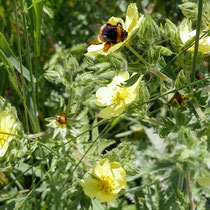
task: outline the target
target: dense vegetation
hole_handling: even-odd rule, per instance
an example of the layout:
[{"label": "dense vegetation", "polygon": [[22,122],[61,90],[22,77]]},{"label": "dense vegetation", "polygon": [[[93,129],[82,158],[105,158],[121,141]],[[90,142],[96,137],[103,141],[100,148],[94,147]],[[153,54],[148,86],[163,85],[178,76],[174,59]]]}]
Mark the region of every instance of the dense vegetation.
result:
[{"label": "dense vegetation", "polygon": [[[143,1],[115,0],[26,0],[0,0],[0,169],[0,209],[94,209],[163,210],[210,209],[210,90],[209,82],[210,34],[210,4],[208,0],[167,0]],[[97,37],[98,43],[88,43],[94,35],[98,36],[99,28],[96,24],[106,25],[107,21],[111,25],[109,29],[116,30],[119,40],[105,41]]]}]

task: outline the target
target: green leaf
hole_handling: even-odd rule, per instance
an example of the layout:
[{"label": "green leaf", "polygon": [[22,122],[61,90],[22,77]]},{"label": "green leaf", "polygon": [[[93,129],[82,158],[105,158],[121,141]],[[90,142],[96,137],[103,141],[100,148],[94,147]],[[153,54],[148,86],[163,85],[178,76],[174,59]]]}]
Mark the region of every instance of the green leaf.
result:
[{"label": "green leaf", "polygon": [[126,71],[127,71],[127,61],[125,57],[120,53],[111,53],[113,54],[109,55],[109,58],[112,65],[115,69],[119,71],[119,70]]},{"label": "green leaf", "polygon": [[[21,73],[20,62],[16,60],[15,56],[10,47],[6,39],[0,31],[0,48],[4,54],[7,59],[6,61],[7,63],[10,67],[12,66],[20,73]],[[23,75],[30,83],[31,79],[30,81],[30,75],[29,71],[26,67],[22,66],[23,74]],[[3,59],[3,57],[0,57],[0,59],[4,60]],[[35,78],[32,79],[35,81]]]},{"label": "green leaf", "polygon": [[178,88],[182,87],[187,85],[187,79],[186,78],[183,70],[182,69],[179,73],[175,82],[175,87]]},{"label": "green leaf", "polygon": [[[172,79],[173,80],[177,79],[176,78],[176,75],[172,69],[171,66],[171,62],[168,62],[163,68],[161,72],[162,72]],[[164,58],[163,59],[162,55],[159,61],[159,64],[160,62],[162,67],[162,63],[163,63],[166,61],[163,62]]]},{"label": "green leaf", "polygon": [[31,9],[32,13],[34,11],[34,13],[35,15],[32,14],[32,18],[34,26],[33,25],[34,33],[35,50],[35,52],[36,56],[40,56],[40,50],[41,46],[40,48],[41,38],[41,24],[43,9],[43,0],[32,0],[34,10],[32,10]]},{"label": "green leaf", "polygon": [[141,76],[138,74],[133,75],[132,77],[125,81],[125,84],[122,86],[125,88],[129,87],[135,84],[139,78]]},{"label": "green leaf", "polygon": [[171,50],[165,47],[156,45],[155,48],[159,49],[160,47],[160,53],[165,56],[171,56],[173,53]]},{"label": "green leaf", "polygon": [[15,169],[21,172],[22,174],[27,175],[31,175],[33,174],[37,177],[42,177],[41,174],[42,174],[41,172],[41,168],[37,168],[32,166],[25,163],[19,163],[19,164],[15,166]]},{"label": "green leaf", "polygon": [[100,204],[95,198],[92,202],[93,206],[88,210],[105,210],[105,209],[102,204]]},{"label": "green leaf", "polygon": [[182,14],[183,13],[185,17],[195,20],[197,19],[197,3],[191,2],[187,2],[185,3],[184,3],[180,5],[179,4],[179,8],[182,10]]},{"label": "green leaf", "polygon": [[156,64],[158,61],[160,57],[160,48],[158,48],[156,49],[151,47],[148,52],[148,55],[150,64]]},{"label": "green leaf", "polygon": [[143,74],[146,73],[147,69],[147,66],[143,65],[145,64],[135,63],[129,63],[128,66],[128,71],[130,72],[134,72]]}]

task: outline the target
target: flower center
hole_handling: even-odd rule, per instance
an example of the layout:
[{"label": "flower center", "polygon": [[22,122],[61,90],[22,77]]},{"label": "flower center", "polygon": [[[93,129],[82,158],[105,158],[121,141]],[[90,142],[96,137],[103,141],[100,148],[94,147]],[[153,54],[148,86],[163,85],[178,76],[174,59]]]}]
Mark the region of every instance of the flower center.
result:
[{"label": "flower center", "polygon": [[119,105],[120,105],[120,104],[125,102],[125,100],[130,98],[130,93],[128,89],[124,88],[119,88],[115,91],[117,92],[113,95],[114,104]]},{"label": "flower center", "polygon": [[109,176],[104,177],[104,175],[101,179],[102,188],[106,190],[104,191],[112,191],[114,187],[114,180]]}]

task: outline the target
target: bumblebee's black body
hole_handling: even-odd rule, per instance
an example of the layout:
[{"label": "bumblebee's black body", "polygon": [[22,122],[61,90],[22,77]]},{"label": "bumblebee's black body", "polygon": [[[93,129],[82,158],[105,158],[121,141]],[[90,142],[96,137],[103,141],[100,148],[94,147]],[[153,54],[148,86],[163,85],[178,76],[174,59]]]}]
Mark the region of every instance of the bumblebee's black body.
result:
[{"label": "bumblebee's black body", "polygon": [[121,23],[117,23],[117,25],[113,25],[109,23],[108,23],[104,25],[103,25],[100,30],[99,34],[99,38],[104,42],[106,42],[108,41],[112,43],[113,44],[120,43],[118,42],[124,41],[127,36],[127,32],[122,28],[122,24]]},{"label": "bumblebee's black body", "polygon": [[108,51],[110,47],[117,43],[122,42],[126,39],[128,34],[126,30],[124,30],[121,23],[117,23],[116,25],[114,25],[108,22],[106,24],[100,27],[99,31],[97,36],[95,36],[91,39],[89,41],[90,44],[98,44],[105,43],[104,46],[104,51]]}]

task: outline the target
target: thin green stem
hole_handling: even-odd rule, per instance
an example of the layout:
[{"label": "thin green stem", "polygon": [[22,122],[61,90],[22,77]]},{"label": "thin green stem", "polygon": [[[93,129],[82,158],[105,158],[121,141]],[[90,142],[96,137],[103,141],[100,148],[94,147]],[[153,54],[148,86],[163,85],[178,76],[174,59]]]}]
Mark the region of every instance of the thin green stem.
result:
[{"label": "thin green stem", "polygon": [[95,140],[94,140],[90,146],[86,151],[79,161],[71,172],[69,176],[70,178],[71,176],[71,174],[72,176],[74,172],[77,168],[83,159],[85,157],[92,147],[105,132],[110,125],[111,124],[111,120],[105,127]]},{"label": "thin green stem", "polygon": [[[138,58],[140,58],[138,59],[148,67],[150,67],[150,65],[141,55],[140,56],[138,52],[128,44],[125,46]],[[155,70],[157,69],[149,68],[149,71],[157,76],[162,79],[170,83],[172,83],[172,80],[164,74],[159,71]]]},{"label": "thin green stem", "polygon": [[207,80],[210,79],[210,77],[207,77],[207,78],[200,80],[195,81],[191,83],[181,87],[167,92],[154,97],[138,105],[131,107],[133,108],[128,108],[128,110],[138,108],[138,107],[148,103],[150,103],[160,98],[160,97],[164,97],[164,96],[169,94],[172,93],[177,92],[175,91],[181,90],[183,89],[194,85]]},{"label": "thin green stem", "polygon": [[[84,134],[90,131],[94,128],[99,126],[109,121],[110,120],[105,119],[107,120],[101,120],[100,122],[93,126],[89,129],[81,133],[75,137],[74,137],[70,140],[73,141],[75,140]],[[58,147],[63,147],[67,144],[71,142],[67,142],[62,145]]]},{"label": "thin green stem", "polygon": [[132,48],[128,43],[126,46],[138,59],[139,57],[140,62],[141,60],[142,62],[143,63],[147,66],[149,67],[150,65],[141,55],[140,56],[138,52],[136,52],[136,50]]},{"label": "thin green stem", "polygon": [[14,0],[14,8],[15,14],[16,28],[17,36],[18,46],[18,50],[20,66],[22,79],[22,86],[23,98],[23,102],[25,113],[25,120],[27,133],[29,133],[28,115],[28,113],[26,107],[27,106],[26,103],[25,85],[25,79],[23,75],[22,60],[21,45],[20,41],[19,26],[17,11],[17,4],[16,0]]},{"label": "thin green stem", "polygon": [[[23,19],[24,31],[26,46],[27,56],[27,60],[29,68],[30,74],[30,80],[32,91],[32,95],[34,107],[34,113],[36,124],[36,131],[34,132],[39,132],[40,130],[39,125],[39,121],[37,115],[37,107],[35,91],[35,84],[33,76],[32,66],[31,59],[31,55],[30,51],[29,40],[27,28],[26,17],[24,11],[22,14]],[[21,8],[23,12],[24,10],[24,2],[25,1],[21,0]]]},{"label": "thin green stem", "polygon": [[[72,87],[73,79],[72,72],[72,68],[69,69],[69,73],[70,75],[69,74],[70,89],[69,91],[70,95],[68,101],[68,103],[66,109],[66,115],[67,113],[67,116],[70,111],[72,103],[73,95],[72,97],[73,92]],[[67,60],[65,57],[64,62],[64,67],[65,71],[68,71]]]},{"label": "thin green stem", "polygon": [[12,179],[16,184],[20,190],[23,190],[24,189],[20,182],[17,180],[13,173],[10,173],[10,176]]},{"label": "thin green stem", "polygon": [[173,128],[169,126],[154,119],[150,118],[146,116],[144,117],[145,119],[146,120],[154,124],[164,127],[171,129],[173,129]]},{"label": "thin green stem", "polygon": [[191,81],[192,83],[195,79],[195,77],[197,62],[198,49],[199,45],[199,38],[202,18],[202,14],[203,0],[199,0],[198,5],[198,15],[197,19],[196,34],[196,38],[194,50],[193,61],[192,68],[191,77]]},{"label": "thin green stem", "polygon": [[160,78],[168,82],[169,83],[173,83],[173,81],[168,77],[164,74],[159,71],[155,70],[157,69],[151,68],[150,67],[149,71]]}]

